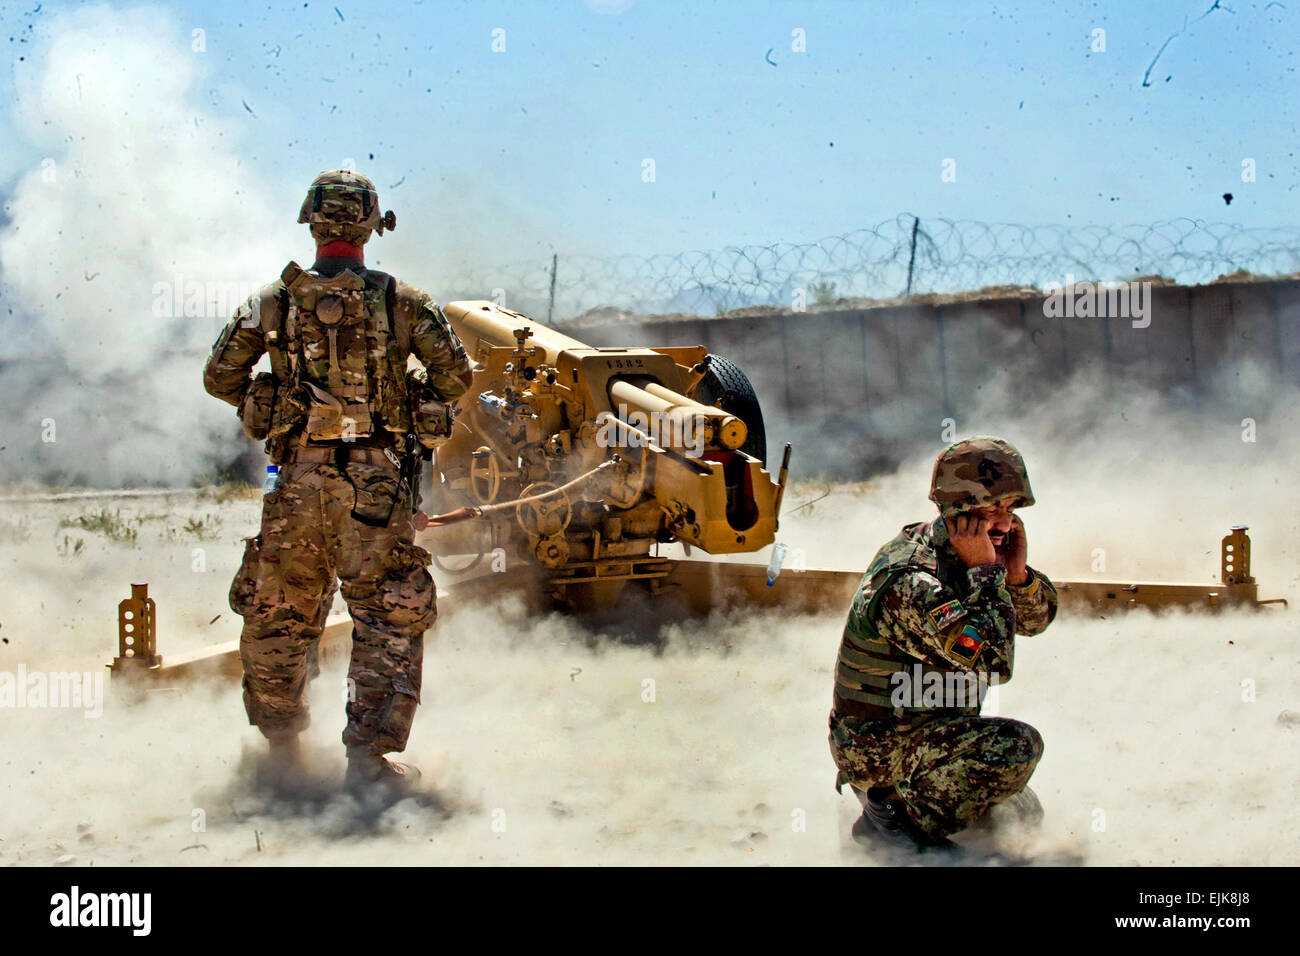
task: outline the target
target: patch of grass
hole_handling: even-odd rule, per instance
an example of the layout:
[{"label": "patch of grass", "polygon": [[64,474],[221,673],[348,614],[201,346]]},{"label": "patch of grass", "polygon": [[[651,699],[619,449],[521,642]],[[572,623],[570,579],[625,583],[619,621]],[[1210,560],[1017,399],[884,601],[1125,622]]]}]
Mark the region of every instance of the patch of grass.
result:
[{"label": "patch of grass", "polygon": [[261,487],[240,480],[227,482],[216,487],[214,496],[217,503],[222,504],[238,500],[251,500],[259,498],[261,494]]},{"label": "patch of grass", "polygon": [[73,542],[69,535],[64,535],[62,543],[55,548],[61,557],[75,557],[80,555],[84,549],[85,543],[84,539],[78,538]]},{"label": "patch of grass", "polygon": [[836,300],[836,292],[837,284],[832,281],[819,281],[810,284],[810,290],[813,294],[815,303],[819,305],[826,305],[833,304]]},{"label": "patch of grass", "polygon": [[214,539],[219,535],[222,523],[222,519],[218,516],[209,514],[199,518],[189,518],[182,530],[183,533],[191,534],[201,540]]},{"label": "patch of grass", "polygon": [[110,541],[135,547],[138,539],[138,527],[132,526],[129,521],[123,518],[118,510],[110,511],[106,508],[102,508],[97,512],[79,516],[73,519],[60,519],[59,528],[67,528],[76,527],[88,532],[104,534]]},{"label": "patch of grass", "polygon": [[261,493],[261,486],[254,485],[226,471],[213,480],[206,477],[195,480],[199,498],[213,500],[218,504],[225,504],[232,501],[249,500],[259,497]]}]

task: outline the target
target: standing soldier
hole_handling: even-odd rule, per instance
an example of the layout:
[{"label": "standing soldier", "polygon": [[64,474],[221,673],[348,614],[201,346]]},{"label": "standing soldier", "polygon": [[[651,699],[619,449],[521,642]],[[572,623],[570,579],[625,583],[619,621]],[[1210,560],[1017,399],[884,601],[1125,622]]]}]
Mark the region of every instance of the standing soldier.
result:
[{"label": "standing soldier", "polygon": [[[231,606],[245,618],[240,642],[245,707],[250,721],[268,738],[276,776],[298,770],[298,734],[310,723],[305,693],[309,655],[323,627],[337,575],[354,624],[345,732],[349,787],[383,784],[400,792],[419,772],[383,757],[404,750],[420,696],[423,636],[437,615],[428,552],[414,545],[416,494],[415,462],[421,448],[434,449],[451,433],[451,402],[466,391],[472,375],[463,346],[434,302],[425,292],[364,266],[363,248],[373,232],[395,229],[394,213],[381,214],[373,181],[352,171],[338,170],[319,174],[307,193],[297,221],[308,224],[317,246],[315,263],[308,270],[291,261],[278,279],[249,298],[225,327],[206,364],[203,382],[208,393],[235,406],[248,437],[266,441],[266,452],[280,470],[275,490],[265,497],[260,534],[249,541],[231,592]],[[266,352],[272,370],[250,378],[252,368]],[[422,368],[408,373],[408,357],[413,353]]]},{"label": "standing soldier", "polygon": [[1038,635],[1055,618],[1058,594],[1045,575],[1027,566],[1026,530],[1015,510],[1035,503],[1022,457],[1012,445],[996,438],[976,438],[952,444],[937,458],[930,493],[941,514],[931,522],[909,524],[877,553],[854,598],[839,650],[830,723],[830,747],[838,769],[837,788],[849,783],[865,809],[853,828],[854,839],[869,845],[873,838],[915,847],[953,847],[947,836],[983,820],[993,805],[1006,801],[1027,818],[1041,817],[1041,806],[1026,785],[1044,749],[1041,737],[1033,727],[1007,718],[978,716],[988,682],[1006,682],[1012,675],[1015,634]]}]

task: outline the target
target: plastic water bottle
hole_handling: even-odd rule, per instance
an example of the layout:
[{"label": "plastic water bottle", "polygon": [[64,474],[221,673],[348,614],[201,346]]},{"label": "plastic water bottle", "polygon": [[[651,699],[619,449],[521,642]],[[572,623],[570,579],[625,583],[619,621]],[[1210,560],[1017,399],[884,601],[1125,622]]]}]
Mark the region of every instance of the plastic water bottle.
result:
[{"label": "plastic water bottle", "polygon": [[264,496],[269,494],[276,490],[278,482],[278,466],[272,464],[266,466],[266,476],[263,487]]},{"label": "plastic water bottle", "polygon": [[766,584],[770,587],[774,585],[780,573],[782,564],[788,549],[786,544],[778,543],[774,545],[772,556],[766,570]]}]

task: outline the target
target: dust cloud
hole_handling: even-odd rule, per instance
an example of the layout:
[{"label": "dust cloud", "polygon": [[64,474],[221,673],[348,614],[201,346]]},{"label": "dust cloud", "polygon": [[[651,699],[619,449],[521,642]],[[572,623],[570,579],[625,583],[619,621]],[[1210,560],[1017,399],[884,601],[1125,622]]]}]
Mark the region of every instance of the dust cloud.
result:
[{"label": "dust cloud", "polygon": [[0,461],[0,479],[105,486],[129,484],[187,485],[195,474],[215,474],[221,460],[219,437],[239,434],[230,409],[204,395],[193,351],[210,345],[222,324],[253,288],[277,274],[295,229],[258,177],[251,175],[231,123],[203,102],[201,59],[178,39],[185,35],[161,12],[147,8],[119,11],[97,6],[52,16],[40,57],[15,75],[14,125],[42,160],[14,184],[5,207],[9,221],[0,233],[0,269],[7,308],[0,320],[0,340],[7,342],[0,365],[0,396],[16,413]]},{"label": "dust cloud", "polygon": [[[557,615],[530,617],[506,593],[487,606],[458,606],[454,592],[441,595],[439,622],[427,641],[424,699],[405,759],[422,768],[431,798],[372,813],[341,793],[342,670],[331,664],[312,686],[314,723],[306,734],[321,783],[299,802],[269,800],[254,783],[261,738],[245,724],[237,685],[159,689],[136,705],[111,695],[99,720],[68,710],[10,710],[1,741],[8,823],[0,853],[6,863],[255,863],[898,864],[915,860],[862,851],[845,839],[857,803],[835,792],[825,732],[832,668],[845,608],[818,616],[733,612],[671,625],[657,646],[623,644]],[[1294,530],[1274,472],[1296,449],[1279,438],[1245,468],[1226,441],[1207,439],[1196,420],[1168,420],[1161,434],[1095,431],[1085,450],[1069,432],[990,414],[980,429],[1017,440],[1027,457],[1039,503],[1025,514],[1033,565],[1056,577],[1212,580],[1218,569],[1217,542],[1229,521],[1251,522],[1261,595],[1292,598],[1292,607],[1217,615],[1135,612],[1100,620],[1063,617],[1042,635],[1019,642],[1016,674],[985,711],[1026,720],[1043,732],[1047,750],[1032,782],[1048,814],[1038,834],[1002,832],[991,846],[1039,864],[1294,864],[1300,857],[1297,813],[1300,655],[1296,655]],[[113,651],[115,607],[131,580],[148,580],[157,599],[163,656],[237,637],[238,623],[223,603],[244,535],[256,528],[258,501],[179,497],[109,502],[120,523],[138,528],[134,547],[75,524],[103,502],[7,503],[0,553],[15,594],[0,622],[0,669],[96,670]],[[805,480],[792,488],[781,538],[806,554],[806,566],[860,569],[901,523],[927,518],[928,453],[871,483],[828,486]],[[1088,573],[1099,546],[1110,563],[1105,574]]]},{"label": "dust cloud", "polygon": [[[1272,596],[1300,598],[1300,517],[1286,495],[1291,470],[1300,458],[1300,389],[1246,363],[1223,368],[1198,407],[1137,382],[1115,383],[1084,373],[1053,384],[1050,397],[1027,399],[1027,383],[1010,371],[993,371],[977,397],[961,409],[950,435],[932,423],[911,425],[900,466],[860,486],[804,479],[786,495],[782,540],[804,550],[809,568],[864,566],[877,546],[909,521],[928,519],[934,511],[927,497],[933,461],[949,439],[991,434],[1012,441],[1025,457],[1037,503],[1024,514],[1033,561],[1060,576],[1209,583],[1219,580],[1219,541],[1236,524],[1250,527],[1255,567],[1269,569],[1263,588]],[[837,453],[808,429],[795,451],[793,474],[815,472],[823,456]],[[864,506],[859,491],[866,489],[885,507]],[[769,448],[788,436],[778,431]]]}]

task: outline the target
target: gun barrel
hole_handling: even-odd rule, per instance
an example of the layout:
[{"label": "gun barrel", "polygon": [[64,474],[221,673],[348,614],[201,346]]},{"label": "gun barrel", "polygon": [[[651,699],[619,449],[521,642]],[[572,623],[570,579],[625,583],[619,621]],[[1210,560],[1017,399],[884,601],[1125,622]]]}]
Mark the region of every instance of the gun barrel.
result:
[{"label": "gun barrel", "polygon": [[567,351],[589,350],[589,346],[558,331],[519,314],[508,312],[488,301],[469,301],[449,303],[443,310],[471,356],[477,355],[481,343],[493,347],[516,347],[515,329],[525,327],[532,331],[526,346],[537,348],[545,364],[557,365],[561,353]]},{"label": "gun barrel", "polygon": [[[699,434],[707,446],[725,450],[737,450],[748,438],[748,430],[743,420],[720,409],[699,403],[646,375],[624,376],[617,372],[608,381],[606,395],[615,410],[621,405],[630,412],[639,412],[660,421],[659,435],[681,436],[681,441],[692,444]],[[451,302],[443,308],[470,355],[479,355],[482,346],[514,348],[518,345],[514,330],[527,327],[530,331],[525,347],[537,350],[537,356],[530,364],[561,365],[561,354],[577,357],[603,353],[618,357],[629,351],[621,349],[596,349],[563,333],[486,301]]]},{"label": "gun barrel", "polygon": [[613,379],[609,384],[609,396],[613,404],[654,416],[672,429],[674,434],[693,437],[699,427],[704,429],[706,443],[717,445],[728,450],[739,448],[747,438],[747,428],[742,420],[719,409],[701,404],[650,380]]}]

